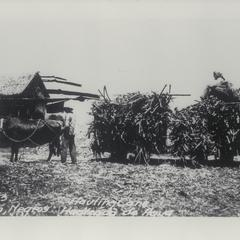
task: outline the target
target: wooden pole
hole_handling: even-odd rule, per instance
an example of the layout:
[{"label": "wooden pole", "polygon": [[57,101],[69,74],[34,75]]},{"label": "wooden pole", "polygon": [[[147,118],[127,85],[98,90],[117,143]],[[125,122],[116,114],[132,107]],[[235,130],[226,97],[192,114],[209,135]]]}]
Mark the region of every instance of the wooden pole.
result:
[{"label": "wooden pole", "polygon": [[54,79],[46,79],[48,80],[43,79],[43,82],[55,82],[63,84],[76,86],[81,87],[82,87],[82,85],[77,83],[71,82],[62,81]]},{"label": "wooden pole", "polygon": [[191,96],[191,94],[168,94],[171,96]]},{"label": "wooden pole", "polygon": [[85,96],[81,96],[69,98],[58,98],[44,99],[28,98],[1,98],[0,96],[0,102],[7,102],[5,103],[14,102],[48,102],[46,103],[53,102],[63,101],[74,100],[92,100],[98,100],[99,98],[99,97],[97,94],[98,97]]},{"label": "wooden pole", "polygon": [[85,97],[99,98],[99,96],[95,94],[87,93],[79,92],[71,91],[67,91],[59,89],[47,89],[47,92],[50,94],[58,94],[73,95],[78,95],[80,98],[80,96]]},{"label": "wooden pole", "polygon": [[67,79],[59,77],[53,76],[41,76],[41,78],[51,78],[58,79],[62,80],[67,81]]}]

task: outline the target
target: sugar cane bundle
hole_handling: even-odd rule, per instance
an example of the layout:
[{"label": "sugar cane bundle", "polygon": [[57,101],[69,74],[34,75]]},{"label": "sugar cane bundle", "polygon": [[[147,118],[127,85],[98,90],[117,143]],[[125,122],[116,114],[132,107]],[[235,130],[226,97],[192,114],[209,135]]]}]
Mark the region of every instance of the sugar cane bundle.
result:
[{"label": "sugar cane bundle", "polygon": [[238,90],[232,89],[230,83],[223,82],[208,88],[203,98],[196,104],[174,113],[171,123],[171,139],[173,143],[172,148],[173,153],[182,157],[187,155],[191,157],[196,157],[200,160],[206,160],[208,155],[220,153],[220,159],[223,161],[229,161],[233,160],[233,157],[239,149],[240,141],[240,119],[239,121],[240,112],[239,105],[230,102],[238,100]]},{"label": "sugar cane bundle", "polygon": [[223,161],[232,161],[234,156],[237,152],[239,148],[239,141],[240,133],[239,135],[240,127],[240,113],[238,104],[228,104],[220,100],[218,100],[214,97],[209,97],[212,103],[209,107],[208,112],[206,112],[204,116],[207,120],[208,126],[208,131],[211,135],[216,147],[220,152],[220,159]]},{"label": "sugar cane bundle", "polygon": [[215,144],[219,151],[221,161],[232,161],[234,156],[237,152],[239,150],[240,136],[239,132],[240,128],[240,123],[239,118],[240,114],[239,103],[239,89],[234,89],[231,83],[226,81],[222,81],[214,86],[208,86],[206,92],[209,92],[203,96],[205,100],[213,101],[210,105],[209,114],[204,118],[208,117],[208,128],[211,135],[212,133]]},{"label": "sugar cane bundle", "polygon": [[207,105],[206,102],[200,102],[190,106],[180,111],[176,110],[175,111],[172,118],[170,128],[171,129],[170,134],[170,138],[172,143],[171,150],[172,154],[184,158],[187,156],[196,158],[199,160],[205,160],[207,155],[208,155],[214,150],[214,145],[212,137],[208,131],[208,125],[207,119],[202,116],[206,114],[206,109]]},{"label": "sugar cane bundle", "polygon": [[105,99],[97,103],[93,104],[92,109],[93,121],[90,126],[88,134],[93,136],[91,147],[94,153],[99,154],[106,152],[110,152],[113,156],[122,157],[126,157],[126,154],[130,152],[135,153],[135,160],[144,161],[148,161],[150,153],[161,153],[166,151],[166,134],[171,112],[169,105],[172,97],[168,94],[159,94],[155,93],[149,94],[142,94],[138,92],[124,95],[120,95],[113,101],[107,100]]},{"label": "sugar cane bundle", "polygon": [[231,102],[238,101],[239,99],[239,90],[233,88],[233,86],[230,82],[226,81],[222,81],[212,86],[207,86],[204,92],[204,94],[203,98],[205,98],[205,99],[211,96],[213,96],[220,100],[224,102]]}]

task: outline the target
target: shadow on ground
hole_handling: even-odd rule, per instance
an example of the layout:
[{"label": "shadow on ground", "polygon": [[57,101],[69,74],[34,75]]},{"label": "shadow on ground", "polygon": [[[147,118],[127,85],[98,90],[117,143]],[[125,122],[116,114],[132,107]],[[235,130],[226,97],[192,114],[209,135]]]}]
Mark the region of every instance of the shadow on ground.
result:
[{"label": "shadow on ground", "polygon": [[164,164],[167,164],[178,167],[186,167],[194,169],[199,168],[206,166],[213,167],[238,167],[240,166],[240,162],[235,161],[231,162],[222,162],[218,160],[210,160],[203,162],[200,163],[196,161],[187,159],[181,159],[163,158],[165,159],[157,158],[152,158],[147,162],[142,161],[142,162],[131,160],[124,158],[117,158],[109,157],[107,158],[97,158],[91,159],[91,161],[102,162],[107,162],[123,164],[125,164],[144,165],[144,164],[156,166]]}]

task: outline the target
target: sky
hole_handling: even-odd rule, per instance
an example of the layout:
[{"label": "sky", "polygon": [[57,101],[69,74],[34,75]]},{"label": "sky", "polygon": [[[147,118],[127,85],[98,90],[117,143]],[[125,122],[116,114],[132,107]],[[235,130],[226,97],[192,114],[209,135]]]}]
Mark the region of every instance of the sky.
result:
[{"label": "sky", "polygon": [[[116,94],[137,91],[145,93],[153,91],[160,92],[165,84],[172,84],[172,93],[189,93],[192,97],[179,97],[175,99],[174,105],[181,107],[191,104],[201,96],[206,86],[215,83],[212,75],[213,71],[221,71],[226,79],[233,83],[235,87],[240,87],[240,72],[239,68],[240,54],[240,3],[236,0],[171,0],[167,1],[159,0],[100,0],[96,1],[52,0],[33,1],[27,0],[10,1],[0,0],[0,76],[16,76],[29,72],[39,71],[44,75],[54,75],[63,77],[83,85],[82,90],[97,93],[105,84],[111,97]],[[79,103],[78,107],[83,115],[89,110],[90,103]]]}]

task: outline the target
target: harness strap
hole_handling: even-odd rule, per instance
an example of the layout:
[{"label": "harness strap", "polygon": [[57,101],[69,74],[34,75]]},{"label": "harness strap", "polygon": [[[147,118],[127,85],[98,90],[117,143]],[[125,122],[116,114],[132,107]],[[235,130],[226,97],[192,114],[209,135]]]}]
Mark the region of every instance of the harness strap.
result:
[{"label": "harness strap", "polygon": [[36,127],[32,133],[27,137],[23,139],[19,140],[12,138],[6,134],[6,133],[3,129],[2,132],[4,135],[6,137],[10,140],[16,143],[21,143],[26,141],[28,140],[32,141],[31,140],[30,138],[35,134],[38,129],[38,127],[40,123],[41,119],[39,119]]},{"label": "harness strap", "polygon": [[[55,132],[51,126],[49,126],[49,124],[45,121],[47,120],[43,120],[46,126],[55,134],[56,134],[56,130]],[[61,124],[56,120],[59,126],[61,127]]]}]

